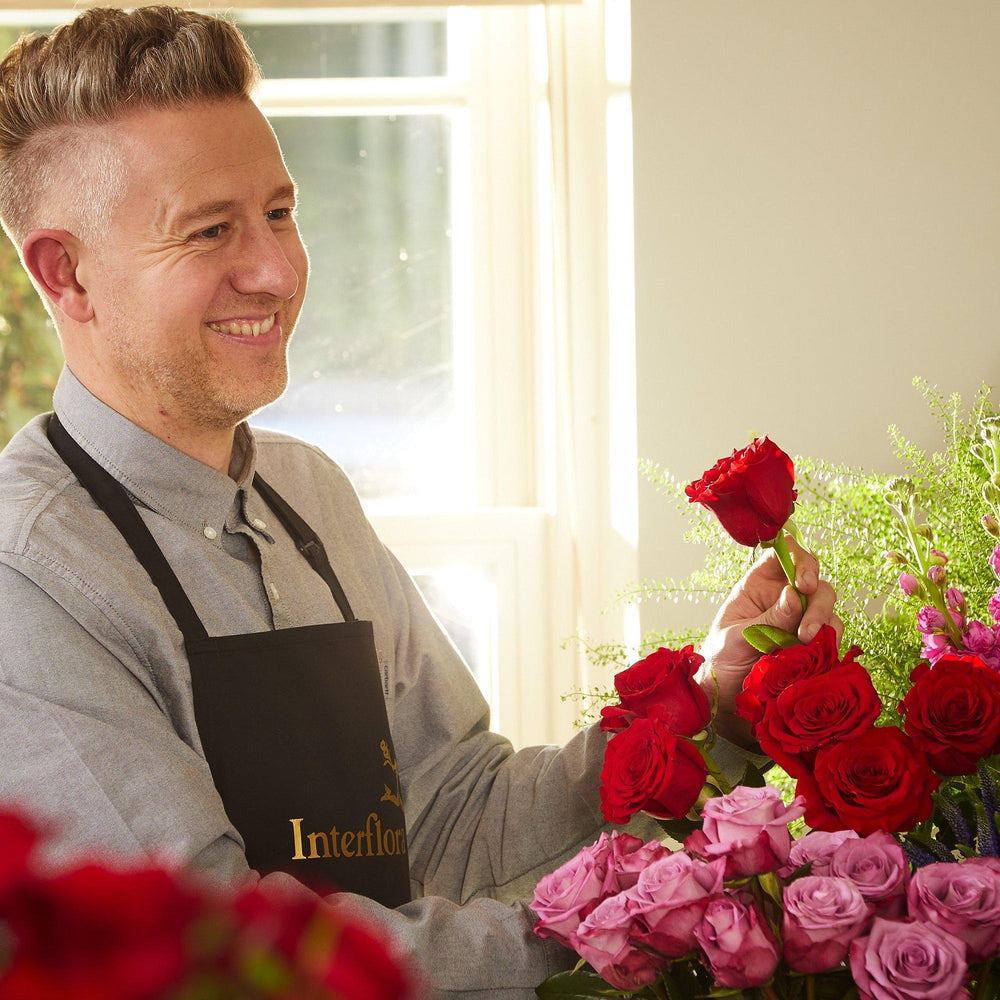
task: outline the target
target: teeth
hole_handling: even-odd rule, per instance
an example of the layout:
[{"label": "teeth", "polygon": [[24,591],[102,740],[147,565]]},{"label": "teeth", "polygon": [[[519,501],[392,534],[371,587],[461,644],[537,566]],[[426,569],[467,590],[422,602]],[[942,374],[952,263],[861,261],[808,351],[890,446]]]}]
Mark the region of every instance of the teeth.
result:
[{"label": "teeth", "polygon": [[209,327],[217,332],[224,333],[234,336],[251,336],[255,338],[269,331],[273,327],[277,314],[273,314],[263,321],[236,321],[228,323],[208,323]]}]

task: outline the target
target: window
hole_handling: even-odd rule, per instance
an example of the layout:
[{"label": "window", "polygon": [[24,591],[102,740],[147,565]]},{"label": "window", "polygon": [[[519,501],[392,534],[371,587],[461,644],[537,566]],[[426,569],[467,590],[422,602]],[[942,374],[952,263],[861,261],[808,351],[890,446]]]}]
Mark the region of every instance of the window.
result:
[{"label": "window", "polygon": [[559,645],[581,627],[597,637],[621,637],[622,619],[600,614],[613,592],[635,577],[634,351],[631,312],[631,186],[627,0],[587,0],[572,7],[403,8],[238,10],[231,13],[262,64],[266,79],[259,96],[301,190],[300,225],[312,259],[311,288],[291,347],[290,391],[252,421],[315,441],[347,469],[380,535],[406,565],[465,657],[493,708],[495,725],[517,743],[564,739],[576,709],[560,704],[559,694],[588,679],[578,649]]}]

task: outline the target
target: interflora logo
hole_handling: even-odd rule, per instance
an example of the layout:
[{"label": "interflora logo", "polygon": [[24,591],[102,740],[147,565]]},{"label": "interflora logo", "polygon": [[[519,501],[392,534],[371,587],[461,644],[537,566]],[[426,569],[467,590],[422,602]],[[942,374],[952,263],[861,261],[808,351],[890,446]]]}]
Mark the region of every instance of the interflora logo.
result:
[{"label": "interflora logo", "polygon": [[[365,858],[402,855],[407,853],[406,832],[402,825],[382,827],[382,817],[374,810],[367,815],[363,828],[342,829],[335,825],[328,830],[304,832],[302,828],[303,817],[289,819],[292,828],[293,848],[292,860],[310,860],[324,858]],[[389,803],[402,811],[403,806],[397,763],[386,741],[382,740],[379,745],[383,760],[383,767],[388,767],[392,773],[392,784],[386,782],[378,805]]]}]

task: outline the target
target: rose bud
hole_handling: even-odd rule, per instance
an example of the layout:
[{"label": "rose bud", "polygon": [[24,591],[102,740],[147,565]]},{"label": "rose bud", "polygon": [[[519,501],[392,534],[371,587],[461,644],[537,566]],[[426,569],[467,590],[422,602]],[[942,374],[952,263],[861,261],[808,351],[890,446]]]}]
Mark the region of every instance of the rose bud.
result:
[{"label": "rose bud", "polygon": [[699,479],[686,487],[685,492],[690,502],[697,502],[713,512],[727,533],[742,545],[753,546],[774,540],[792,515],[796,494],[794,487],[794,466],[788,455],[766,438],[757,438],[748,446],[719,461]]},{"label": "rose bud", "polygon": [[608,894],[606,883],[609,845],[605,834],[597,844],[582,849],[578,854],[537,883],[531,907],[538,919],[533,932],[538,936],[552,938],[570,948],[574,947],[575,933],[580,923]]},{"label": "rose bud", "polygon": [[909,866],[901,846],[890,834],[879,831],[864,838],[845,840],[832,855],[829,866],[831,875],[849,880],[858,890],[873,913],[888,919],[902,916],[906,908],[906,891],[909,880]]},{"label": "rose bud", "polygon": [[655,981],[658,974],[658,964],[651,955],[635,946],[630,939],[635,929],[635,922],[631,910],[631,903],[626,893],[611,897],[597,906],[580,924],[574,944],[575,949],[606,982],[618,989],[637,990]]},{"label": "rose bud", "polygon": [[969,1000],[969,993],[962,987],[968,972],[964,943],[933,924],[889,921],[875,917],[870,934],[853,942],[850,947],[849,956],[851,974],[862,1000]]},{"label": "rose bud", "polygon": [[777,788],[769,786],[757,788],[737,786],[732,793],[709,800],[702,810],[703,825],[686,839],[685,848],[706,860],[726,859],[726,878],[741,877],[775,871],[787,862],[791,846],[790,823],[804,814],[804,800],[796,799],[786,807]]},{"label": "rose bud", "polygon": [[694,933],[717,985],[735,988],[742,988],[762,985],[770,979],[778,965],[780,952],[776,938],[751,897],[746,892],[727,892],[709,902],[704,916]]},{"label": "rose bud", "polygon": [[899,574],[898,583],[899,587],[905,596],[913,596],[919,592],[921,587],[919,579],[911,573],[906,572]]},{"label": "rose bud", "polygon": [[908,891],[909,914],[912,918],[934,924],[965,943],[968,949],[967,957],[970,963],[983,961],[996,953],[1000,944],[1000,875],[989,867],[959,863],[934,863],[918,869],[912,877]]},{"label": "rose bud", "polygon": [[683,852],[676,852],[654,863],[641,873],[635,887],[628,891],[638,930],[633,936],[636,943],[646,946],[669,958],[677,958],[690,952],[698,946],[693,929],[700,923],[710,898],[722,890],[725,866],[724,859],[707,864],[693,859]]},{"label": "rose bud", "polygon": [[789,966],[796,971],[810,974],[827,971],[839,965],[846,957],[850,944],[870,921],[869,910],[860,892],[850,880],[829,876],[806,876],[795,881],[785,888],[783,896],[783,954]]}]

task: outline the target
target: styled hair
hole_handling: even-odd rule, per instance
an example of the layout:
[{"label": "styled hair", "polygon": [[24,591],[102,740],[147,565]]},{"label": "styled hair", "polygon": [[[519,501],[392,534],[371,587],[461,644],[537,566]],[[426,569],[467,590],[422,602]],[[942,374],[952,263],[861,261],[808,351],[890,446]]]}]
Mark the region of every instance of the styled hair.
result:
[{"label": "styled hair", "polygon": [[[111,210],[124,185],[124,166],[113,145],[90,126],[110,123],[135,110],[178,107],[198,100],[250,98],[261,76],[259,66],[239,30],[230,21],[170,6],[147,6],[128,11],[115,8],[93,8],[47,34],[23,34],[0,63],[0,223],[18,247],[29,231],[42,227],[67,228],[67,220],[84,231],[76,234],[91,239]],[[51,196],[57,184],[77,184],[71,220],[49,218]]]}]

